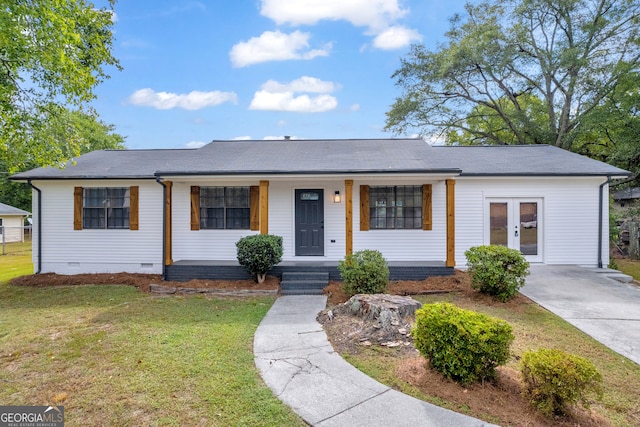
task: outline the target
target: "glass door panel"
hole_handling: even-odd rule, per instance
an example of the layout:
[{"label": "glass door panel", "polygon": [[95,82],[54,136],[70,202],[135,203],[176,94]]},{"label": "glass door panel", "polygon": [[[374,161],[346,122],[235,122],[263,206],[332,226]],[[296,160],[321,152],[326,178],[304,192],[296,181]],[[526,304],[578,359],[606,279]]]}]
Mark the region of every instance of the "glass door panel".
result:
[{"label": "glass door panel", "polygon": [[529,255],[533,256],[538,255],[538,203],[534,202],[520,202],[520,216],[519,220],[520,224],[520,238],[519,247],[523,255]]},{"label": "glass door panel", "polygon": [[501,203],[490,203],[490,244],[497,245],[508,246],[508,204],[500,202]]}]

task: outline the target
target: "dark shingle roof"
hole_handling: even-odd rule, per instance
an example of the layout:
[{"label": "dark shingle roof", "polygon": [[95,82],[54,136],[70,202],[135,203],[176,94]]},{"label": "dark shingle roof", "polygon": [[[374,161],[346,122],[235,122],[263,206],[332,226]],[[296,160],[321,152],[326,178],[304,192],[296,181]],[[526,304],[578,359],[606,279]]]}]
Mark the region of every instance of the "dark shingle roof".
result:
[{"label": "dark shingle roof", "polygon": [[14,175],[11,179],[81,179],[150,178],[173,175],[248,175],[304,174],[405,173],[481,175],[526,175],[549,176],[569,175],[582,176],[604,175],[626,176],[628,172],[600,162],[551,146],[432,147],[421,139],[361,139],[357,140],[282,140],[260,141],[214,141],[198,149],[132,150],[96,151],[79,157],[64,169],[40,168]]},{"label": "dark shingle roof", "polygon": [[630,176],[629,172],[599,161],[550,145],[531,145],[507,146],[438,146],[432,148],[443,158],[443,165],[454,164],[462,170],[463,176],[576,176]]},{"label": "dark shingle roof", "polygon": [[14,215],[25,216],[30,215],[30,212],[28,212],[18,208],[2,203],[0,203],[0,215],[9,215],[13,216]]}]

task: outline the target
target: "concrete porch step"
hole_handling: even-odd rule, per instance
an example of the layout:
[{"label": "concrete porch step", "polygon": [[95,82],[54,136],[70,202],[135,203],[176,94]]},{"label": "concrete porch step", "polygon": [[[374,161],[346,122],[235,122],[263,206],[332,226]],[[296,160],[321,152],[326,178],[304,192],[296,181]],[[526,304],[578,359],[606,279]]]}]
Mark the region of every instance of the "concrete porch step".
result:
[{"label": "concrete porch step", "polygon": [[283,272],[280,287],[280,291],[281,295],[321,295],[324,288],[328,285],[329,277],[329,272],[315,272],[293,271],[291,272]]}]

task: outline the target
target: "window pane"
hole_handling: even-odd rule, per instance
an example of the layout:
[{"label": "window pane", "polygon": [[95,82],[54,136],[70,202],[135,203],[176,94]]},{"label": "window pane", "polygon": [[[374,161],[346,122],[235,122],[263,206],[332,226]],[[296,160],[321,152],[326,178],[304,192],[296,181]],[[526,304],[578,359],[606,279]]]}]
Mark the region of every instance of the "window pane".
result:
[{"label": "window pane", "polygon": [[112,229],[124,229],[129,228],[129,207],[125,208],[113,208],[107,209],[107,228]]},{"label": "window pane", "polygon": [[107,197],[105,188],[83,188],[83,206],[87,208],[102,207],[105,205]]},{"label": "window pane", "polygon": [[200,213],[200,227],[203,229],[224,229],[224,208],[220,207],[221,208],[201,208]]},{"label": "window pane", "polygon": [[104,208],[83,208],[83,229],[105,229],[105,220],[106,212]]},{"label": "window pane", "polygon": [[225,190],[225,203],[227,208],[249,208],[250,202],[249,187],[227,187]]},{"label": "window pane", "polygon": [[250,226],[250,208],[228,208],[226,211],[227,216],[226,221],[226,229],[248,229]]},{"label": "window pane", "polygon": [[200,192],[200,206],[203,208],[213,207],[218,208],[224,208],[224,187],[201,187]]}]

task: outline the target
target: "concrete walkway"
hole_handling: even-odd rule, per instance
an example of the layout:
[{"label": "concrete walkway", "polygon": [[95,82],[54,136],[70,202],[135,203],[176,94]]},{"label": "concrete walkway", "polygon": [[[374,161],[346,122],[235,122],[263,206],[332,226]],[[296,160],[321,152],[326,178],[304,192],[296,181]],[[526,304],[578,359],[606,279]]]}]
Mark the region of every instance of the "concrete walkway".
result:
[{"label": "concrete walkway", "polygon": [[326,296],[283,296],[276,301],[259,326],[254,337],[255,362],[265,382],[279,399],[289,406],[311,426],[364,426],[368,427],[385,426],[405,426],[409,427],[424,426],[487,426],[491,424],[424,402],[394,390],[374,380],[349,364],[333,350],[322,327],[316,320],[317,313],[326,308]]},{"label": "concrete walkway", "polygon": [[[622,276],[613,270],[605,269],[585,268],[576,266],[532,265],[530,269],[531,273],[526,279],[526,283],[520,292],[548,310],[561,317],[595,339],[622,355],[639,364],[640,364],[640,287],[629,283],[620,283]],[[611,279],[616,276],[618,280]]]}]

